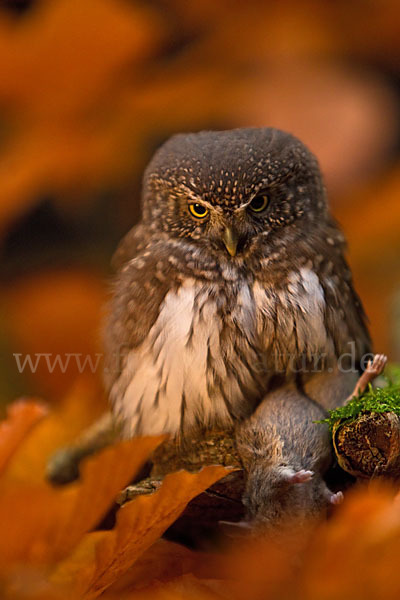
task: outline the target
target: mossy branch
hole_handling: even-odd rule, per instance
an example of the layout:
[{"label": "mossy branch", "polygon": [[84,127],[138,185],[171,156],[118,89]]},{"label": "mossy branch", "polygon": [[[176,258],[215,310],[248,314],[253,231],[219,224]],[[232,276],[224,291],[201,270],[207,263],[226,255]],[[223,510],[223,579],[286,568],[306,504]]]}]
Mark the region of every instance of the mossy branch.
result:
[{"label": "mossy branch", "polygon": [[330,411],[327,418],[319,422],[328,424],[331,432],[340,423],[353,421],[358,418],[363,414],[372,413],[380,414],[390,412],[400,415],[400,385],[388,380],[386,387],[373,388],[371,384],[369,384],[367,391],[360,395],[351,399],[347,404],[343,406]]},{"label": "mossy branch", "polygon": [[393,366],[388,369],[385,386],[374,388],[369,384],[365,392],[352,398],[343,406],[329,412],[328,417],[321,422],[327,423],[330,428],[334,447],[339,464],[344,470],[359,478],[369,478],[381,476],[396,479],[400,479],[400,368]]}]

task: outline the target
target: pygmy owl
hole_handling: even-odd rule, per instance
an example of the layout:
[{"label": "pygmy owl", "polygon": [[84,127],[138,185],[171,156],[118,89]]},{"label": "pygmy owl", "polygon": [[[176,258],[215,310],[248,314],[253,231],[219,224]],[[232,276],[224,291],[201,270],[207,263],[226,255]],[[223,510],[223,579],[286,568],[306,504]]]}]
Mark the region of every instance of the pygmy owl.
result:
[{"label": "pygmy owl", "polygon": [[117,270],[106,330],[106,375],[114,416],[120,421],[125,436],[166,433],[190,436],[196,429],[227,428],[253,413],[256,406],[279,386],[293,382],[301,392],[327,408],[342,403],[353,388],[358,375],[337,362],[347,355],[357,364],[370,345],[363,309],[352,284],[351,274],[344,257],[345,239],[328,212],[326,196],[316,158],[298,139],[287,133],[269,127],[175,135],[159,148],[146,170],[143,183],[142,220],[123,238],[114,259]]}]

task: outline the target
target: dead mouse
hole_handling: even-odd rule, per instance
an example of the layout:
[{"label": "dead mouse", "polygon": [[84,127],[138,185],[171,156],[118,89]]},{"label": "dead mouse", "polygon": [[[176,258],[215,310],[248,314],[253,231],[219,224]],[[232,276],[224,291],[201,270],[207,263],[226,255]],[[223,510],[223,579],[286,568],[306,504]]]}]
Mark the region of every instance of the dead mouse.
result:
[{"label": "dead mouse", "polygon": [[[268,395],[252,416],[238,427],[236,436],[238,449],[247,475],[247,481],[243,499],[247,512],[247,519],[239,523],[226,523],[222,526],[230,534],[234,528],[253,529],[281,526],[290,520],[295,520],[300,526],[311,518],[323,515],[329,505],[340,503],[343,499],[342,492],[333,493],[326,484],[323,478],[333,459],[330,435],[327,426],[314,422],[325,418],[326,413],[322,407],[299,391],[293,383],[276,390]],[[386,362],[386,356],[376,355],[359,379],[352,393],[348,399],[364,391],[370,381],[382,372]]]},{"label": "dead mouse", "polygon": [[240,526],[276,526],[282,524],[289,519],[294,519],[298,522],[319,514],[331,503],[339,503],[343,497],[341,491],[336,494],[330,491],[323,479],[324,474],[332,463],[332,451],[328,427],[313,422],[325,418],[326,414],[320,406],[299,392],[294,384],[282,387],[271,393],[251,417],[238,428],[236,437],[238,450],[247,474],[246,488],[242,499],[247,511],[247,520]]}]

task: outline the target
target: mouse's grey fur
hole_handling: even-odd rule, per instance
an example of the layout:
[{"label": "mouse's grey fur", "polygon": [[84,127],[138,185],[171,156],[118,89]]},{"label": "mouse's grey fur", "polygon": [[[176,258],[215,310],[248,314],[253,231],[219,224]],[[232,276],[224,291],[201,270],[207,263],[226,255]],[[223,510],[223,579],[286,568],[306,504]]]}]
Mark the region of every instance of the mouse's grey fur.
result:
[{"label": "mouse's grey fur", "polygon": [[279,525],[289,518],[295,519],[298,524],[320,514],[331,504],[341,500],[341,494],[337,495],[330,491],[323,478],[332,461],[332,455],[329,431],[326,426],[313,422],[324,418],[325,412],[319,405],[298,391],[295,386],[288,385],[268,395],[268,401],[261,404],[252,417],[239,426],[237,433],[237,444],[247,475],[247,484],[243,499],[248,515],[248,520],[255,524],[267,526]]}]

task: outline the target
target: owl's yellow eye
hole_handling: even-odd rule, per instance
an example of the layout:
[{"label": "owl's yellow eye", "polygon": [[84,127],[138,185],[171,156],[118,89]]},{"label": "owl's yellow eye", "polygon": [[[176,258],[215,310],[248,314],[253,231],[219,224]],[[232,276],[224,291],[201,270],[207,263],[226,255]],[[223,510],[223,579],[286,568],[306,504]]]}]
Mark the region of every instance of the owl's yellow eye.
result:
[{"label": "owl's yellow eye", "polygon": [[252,199],[252,200],[249,205],[249,208],[254,212],[258,213],[263,211],[268,206],[269,200],[268,196],[264,194],[256,196]]},{"label": "owl's yellow eye", "polygon": [[195,218],[200,219],[204,219],[208,214],[208,209],[204,206],[198,203],[192,203],[194,204],[189,204],[189,210],[190,212]]}]

